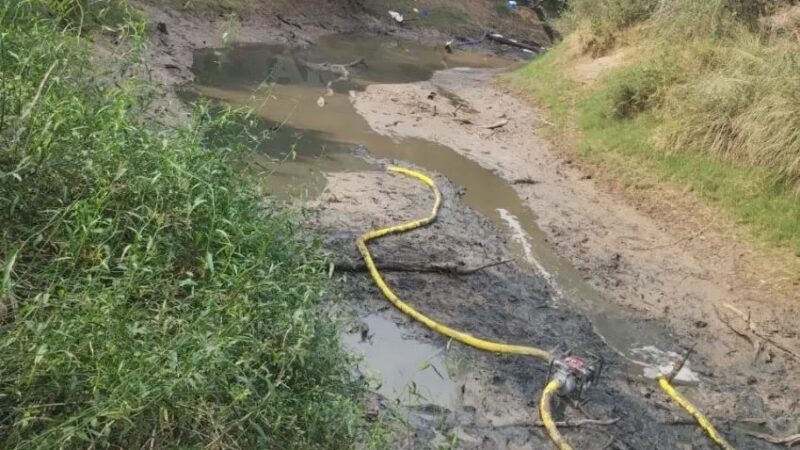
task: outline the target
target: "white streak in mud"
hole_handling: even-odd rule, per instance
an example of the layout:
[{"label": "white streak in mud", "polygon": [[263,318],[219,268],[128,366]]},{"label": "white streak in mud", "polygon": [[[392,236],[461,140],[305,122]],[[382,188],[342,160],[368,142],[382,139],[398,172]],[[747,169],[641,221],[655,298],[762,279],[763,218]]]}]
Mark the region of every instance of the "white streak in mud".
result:
[{"label": "white streak in mud", "polygon": [[[631,349],[631,361],[643,367],[643,373],[645,377],[655,379],[659,373],[667,373],[671,371],[674,363],[681,360],[682,356],[674,352],[661,350],[653,346],[646,346],[639,348]],[[676,381],[688,383],[696,383],[700,381],[699,376],[690,369],[690,362],[688,360],[675,378]],[[634,359],[637,357],[645,361]]]},{"label": "white streak in mud", "polygon": [[529,239],[528,235],[523,228],[517,217],[508,211],[502,208],[498,208],[497,210],[501,217],[507,224],[511,232],[511,237],[522,249],[525,258],[527,262],[535,267],[542,275],[547,282],[560,298],[562,294],[552,274],[544,268],[544,267],[535,257],[533,253],[533,249]]}]

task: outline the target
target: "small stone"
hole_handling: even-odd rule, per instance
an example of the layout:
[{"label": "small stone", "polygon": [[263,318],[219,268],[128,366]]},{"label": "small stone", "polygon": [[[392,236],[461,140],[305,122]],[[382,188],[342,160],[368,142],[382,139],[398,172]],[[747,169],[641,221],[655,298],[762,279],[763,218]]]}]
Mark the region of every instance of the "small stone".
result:
[{"label": "small stone", "polygon": [[698,320],[694,322],[694,326],[697,328],[706,328],[708,325],[709,324],[705,321],[701,320]]}]

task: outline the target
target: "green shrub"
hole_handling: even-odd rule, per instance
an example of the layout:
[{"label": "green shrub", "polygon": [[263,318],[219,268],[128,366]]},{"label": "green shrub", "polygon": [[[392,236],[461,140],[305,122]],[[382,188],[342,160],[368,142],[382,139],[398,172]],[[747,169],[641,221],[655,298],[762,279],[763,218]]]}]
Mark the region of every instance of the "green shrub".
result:
[{"label": "green shrub", "polygon": [[604,52],[608,47],[612,46],[617,34],[622,30],[635,23],[642,22],[651,16],[658,4],[658,0],[575,0],[569,3],[569,8],[563,22],[569,28],[575,28],[581,23],[588,22],[591,36],[586,47],[596,53]]},{"label": "green shrub", "polygon": [[625,68],[617,72],[603,85],[608,103],[607,109],[612,117],[619,119],[630,118],[641,112],[659,106],[661,102],[663,91],[676,80],[678,74],[674,73],[672,63],[665,55],[646,64],[639,64]]},{"label": "green shrub", "polygon": [[[796,75],[800,70],[800,50],[790,43],[766,45],[759,39],[751,38],[725,42],[715,42],[687,48],[687,58],[703,60],[703,64],[696,68],[697,72],[669,91],[665,105],[665,116],[669,118],[662,130],[661,147],[667,149],[691,149],[710,153],[718,157],[768,168],[777,174],[776,179],[796,184],[800,193],[800,101],[800,81]],[[694,54],[704,55],[699,58],[693,58]]]},{"label": "green shrub", "polygon": [[[266,200],[236,167],[243,139],[213,139],[234,132],[247,137],[247,130],[230,128],[243,117],[231,111],[212,114],[202,107],[188,128],[161,130],[141,119],[148,86],[121,75],[95,72],[86,39],[76,40],[76,28],[63,29],[64,17],[39,0],[6,0],[0,9],[0,245],[0,449],[80,448],[350,448],[364,429],[359,401],[362,384],[353,379],[349,358],[341,349],[335,324],[320,311],[319,300],[330,295],[325,263],[315,239],[298,232],[292,214]],[[128,69],[128,62],[105,62],[101,65]]]}]

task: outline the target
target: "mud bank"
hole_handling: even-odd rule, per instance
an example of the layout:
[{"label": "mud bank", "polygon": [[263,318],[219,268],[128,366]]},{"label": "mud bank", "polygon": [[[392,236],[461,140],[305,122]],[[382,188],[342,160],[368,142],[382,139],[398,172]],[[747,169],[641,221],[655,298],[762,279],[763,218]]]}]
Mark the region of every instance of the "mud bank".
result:
[{"label": "mud bank", "polygon": [[[553,303],[554,293],[548,281],[525,266],[514,263],[489,268],[467,276],[413,273],[386,273],[386,278],[398,294],[437,320],[475,335],[500,341],[538,345],[546,349],[569,348],[604,356],[609,366],[599,387],[588,392],[580,406],[560,404],[560,419],[620,419],[612,425],[569,428],[564,431],[576,448],[601,449],[680,448],[681,444],[696,448],[713,448],[690,426],[672,424],[680,416],[652,388],[630,377],[620,356],[612,352],[594,332],[591,323],[581,315]],[[548,449],[550,444],[542,429],[532,425],[538,421],[536,403],[546,379],[547,367],[529,358],[487,354],[451,342],[409,320],[382,298],[369,277],[362,274],[345,274],[340,282],[363,317],[383,317],[397,325],[407,339],[429,343],[469,366],[466,375],[451,376],[457,385],[455,399],[444,406],[421,398],[409,405],[402,397],[377,397],[381,411],[398,420],[393,448],[435,448],[455,441],[458,449]],[[308,225],[324,233],[326,246],[338,261],[359,261],[354,245],[357,236],[367,229],[405,221],[426,215],[432,199],[424,186],[403,177],[379,171],[330,174],[325,193],[312,204]],[[515,256],[494,224],[461,204],[458,189],[439,176],[436,181],[443,191],[445,205],[437,222],[428,228],[381,240],[370,246],[379,265],[396,262],[416,264],[458,262],[470,267]],[[357,326],[352,332],[366,339],[378,339],[381,331]],[[740,437],[746,448],[761,448],[758,443]]]},{"label": "mud bank", "polygon": [[740,331],[748,326],[730,310],[752,311],[752,320],[782,346],[797,348],[797,291],[758,281],[742,264],[743,257],[754,252],[744,244],[727,242],[708,225],[690,239],[659,222],[596,185],[591,177],[555,153],[538,132],[544,121],[540,113],[493,83],[496,72],[481,70],[450,70],[437,73],[430,82],[399,85],[373,85],[355,98],[355,106],[377,132],[398,138],[421,138],[449,146],[507,180],[526,201],[551,244],[576,267],[603,296],[645,322],[665,324],[678,348],[696,346],[693,361],[700,367],[701,383],[690,389],[692,397],[711,414],[729,418],[760,417],[778,434],[798,433],[800,388],[797,361],[773,346],[754,358],[753,346],[726,326],[717,316],[717,309]]},{"label": "mud bank", "polygon": [[[536,131],[545,121],[536,110],[493,85],[497,70],[453,70],[437,73],[432,81],[399,85],[369,85],[363,93],[334,92],[320,111],[316,104],[325,91],[318,87],[287,90],[288,103],[299,102],[296,127],[314,129],[305,119],[319,113],[333,116],[354,106],[378,136],[368,134],[348,143],[366,145],[356,156],[367,161],[355,165],[352,155],[336,159],[339,169],[324,173],[326,191],[310,204],[309,227],[322,232],[335,259],[356,263],[355,238],[367,229],[424,215],[430,201],[425,190],[412,182],[380,171],[386,160],[370,158],[399,153],[392,143],[416,138],[432,157],[408,154],[408,158],[439,165],[432,172],[445,171],[450,160],[436,156],[452,149],[481,166],[477,169],[462,161],[449,180],[434,173],[445,194],[446,206],[438,223],[430,228],[380,241],[373,246],[379,262],[460,262],[467,266],[513,257],[519,261],[460,277],[437,274],[387,274],[388,281],[413,304],[443,322],[479,336],[552,348],[563,344],[606,356],[610,366],[601,386],[589,394],[582,408],[561,405],[559,418],[621,419],[612,425],[569,428],[565,435],[579,448],[713,448],[676,407],[667,404],[654,382],[631,374],[629,361],[610,349],[586,316],[592,302],[571,302],[541,267],[521,262],[520,243],[487,215],[503,217],[502,212],[479,214],[467,207],[482,193],[474,186],[466,192],[451,179],[478,176],[490,183],[486,188],[508,190],[523,201],[545,233],[540,240],[556,249],[605,298],[622,309],[626,326],[644,330],[666,328],[676,350],[698,344],[692,362],[701,382],[685,390],[741,448],[773,448],[744,434],[746,430],[784,434],[797,433],[799,376],[794,363],[776,350],[762,354],[755,364],[750,346],[716,319],[712,305],[726,302],[744,310],[752,309],[754,319],[788,345],[796,344],[796,305],[776,299],[765,309],[755,287],[726,283],[743,277],[734,253],[743,251],[738,247],[716,247],[672,234],[651,218],[595,185],[589,176],[552,152]],[[545,367],[521,358],[485,354],[449,344],[391,309],[364,274],[341,274],[342,285],[369,325],[374,317],[399,328],[401,337],[431,345],[470,367],[458,376],[447,375],[444,389],[456,389],[446,400],[405,402],[376,387],[376,407],[404,425],[393,447],[423,448],[449,444],[455,435],[458,448],[549,448],[542,430],[530,425],[536,419],[535,404],[544,383]],[[203,18],[144,4],[154,24],[162,24],[149,35],[154,78],[173,85],[191,80],[192,52],[199,47],[222,47],[225,18]],[[321,35],[337,32],[409,35],[372,17],[268,17],[245,19],[236,27],[234,41],[310,46]],[[353,138],[336,135],[349,132],[333,123],[318,132],[341,143]],[[242,105],[253,101],[253,93],[244,89],[239,96],[218,98]],[[413,30],[412,37],[439,43],[441,35]],[[354,332],[366,339],[382,330],[359,327]]]}]

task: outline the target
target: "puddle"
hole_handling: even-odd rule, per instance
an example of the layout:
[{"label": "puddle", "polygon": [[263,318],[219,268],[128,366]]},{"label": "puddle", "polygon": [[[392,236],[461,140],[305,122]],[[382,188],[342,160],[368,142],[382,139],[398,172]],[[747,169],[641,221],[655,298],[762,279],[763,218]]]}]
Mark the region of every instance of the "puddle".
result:
[{"label": "puddle", "polygon": [[[305,85],[323,87],[332,82],[332,87],[336,92],[345,93],[353,89],[358,90],[374,83],[400,83],[421,81],[430,79],[435,71],[451,67],[501,68],[509,66],[509,61],[496,57],[458,50],[451,54],[446,53],[444,49],[427,47],[415,41],[384,37],[362,37],[342,35],[334,35],[321,38],[313,46],[303,49],[261,44],[239,45],[224,49],[202,49],[195,52],[192,69],[198,84],[226,88],[254,88],[263,83],[274,83],[282,85]],[[329,63],[334,64],[348,64],[363,58],[366,66],[353,69],[350,80],[333,83],[341,75],[309,69],[309,64]]]},{"label": "puddle", "polygon": [[295,199],[306,200],[317,198],[324,190],[326,183],[325,173],[351,171],[382,170],[379,166],[369,163],[356,155],[359,146],[327,140],[318,133],[306,130],[300,130],[285,124],[272,123],[271,132],[268,139],[256,153],[250,155],[250,162],[262,173],[271,194],[283,200]]},{"label": "puddle", "polygon": [[454,410],[459,403],[460,384],[453,379],[464,374],[454,374],[454,364],[448,362],[445,349],[406,338],[402,330],[394,322],[377,315],[371,315],[361,319],[369,329],[369,339],[362,340],[360,333],[351,333],[344,336],[345,345],[356,353],[364,356],[361,370],[367,373],[379,375],[381,382],[378,392],[390,400],[397,400],[404,405],[414,405],[433,404]]},{"label": "puddle", "polygon": [[[681,360],[683,356],[674,352],[664,351],[653,346],[644,346],[646,347],[636,348],[631,351],[634,356],[640,359],[633,361],[642,366],[645,377],[655,379],[661,373],[669,373],[672,369],[672,363]],[[696,383],[700,381],[699,376],[691,370],[691,362],[687,361],[685,364],[674,378],[675,381],[685,383]]]},{"label": "puddle", "polygon": [[[466,191],[462,201],[491,220],[508,235],[517,253],[545,276],[563,301],[569,301],[586,313],[605,342],[629,361],[632,373],[642,376],[674,361],[674,352],[651,352],[643,358],[642,348],[670,348],[674,340],[661,328],[655,324],[629,320],[624,310],[604,300],[567,261],[556,254],[536,224],[536,216],[525,204],[511,185],[494,173],[448,147],[417,138],[400,139],[375,133],[365,119],[356,112],[351,101],[352,91],[377,82],[414,82],[428,79],[435,70],[454,66],[483,67],[500,67],[511,64],[494,58],[466,53],[445,56],[440,50],[422,47],[414,43],[385,38],[357,38],[340,36],[326,39],[310,49],[296,50],[270,46],[235,47],[224,51],[210,50],[198,51],[194,67],[199,81],[193,88],[202,95],[234,104],[252,107],[255,113],[269,123],[282,124],[286,134],[268,142],[262,151],[270,165],[284,158],[288,149],[293,148],[299,156],[279,164],[267,182],[271,189],[315,195],[324,189],[324,172],[365,170],[366,163],[351,152],[360,147],[375,157],[401,160],[441,174]],[[345,82],[334,82],[336,75],[308,70],[303,62],[347,63],[360,57],[366,58],[367,66],[354,69],[352,80]],[[376,351],[374,357],[382,358],[381,351]],[[450,101],[459,102],[455,95]],[[319,107],[321,97],[325,106]]]}]

